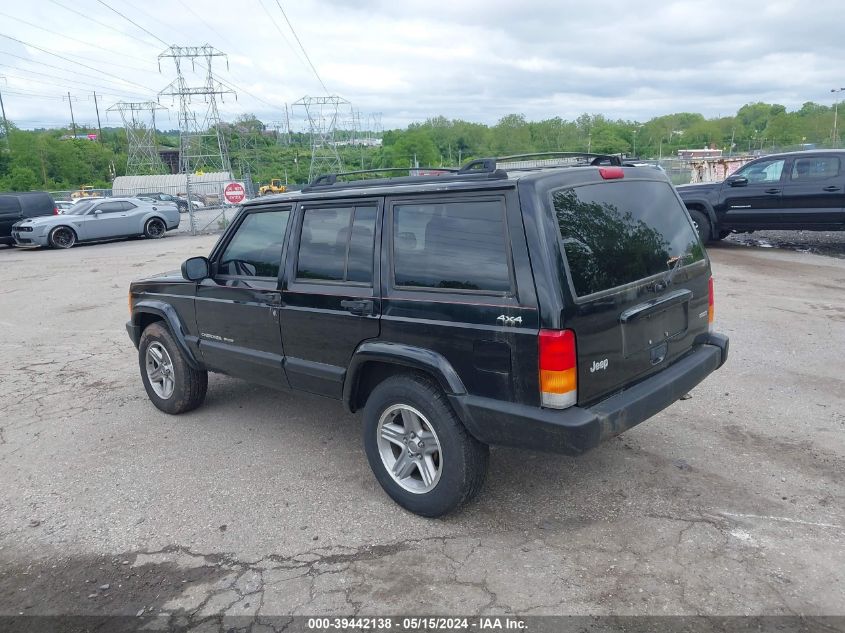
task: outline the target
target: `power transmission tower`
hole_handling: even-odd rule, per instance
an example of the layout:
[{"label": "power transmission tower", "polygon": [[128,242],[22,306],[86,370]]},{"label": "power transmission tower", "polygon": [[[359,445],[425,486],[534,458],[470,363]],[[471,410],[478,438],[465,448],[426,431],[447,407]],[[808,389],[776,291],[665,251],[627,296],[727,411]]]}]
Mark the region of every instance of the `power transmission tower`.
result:
[{"label": "power transmission tower", "polygon": [[343,171],[342,162],[338,153],[335,137],[337,126],[339,110],[341,105],[347,106],[350,102],[338,96],[324,96],[314,97],[306,96],[292,104],[303,108],[309,123],[312,152],[309,174],[309,182],[320,175]]},{"label": "power transmission tower", "polygon": [[[233,90],[215,78],[212,69],[213,59],[224,57],[228,66],[226,54],[207,44],[202,46],[171,46],[158,56],[160,65],[162,59],[172,59],[176,68],[177,78],[160,92],[158,97],[167,96],[179,101],[180,154],[180,173],[190,174],[194,170],[231,172],[231,166],[228,151],[221,127],[217,101],[228,94],[235,95]],[[199,65],[205,70],[204,82],[197,86],[190,86],[185,76],[183,65],[190,61],[192,71]]]},{"label": "power transmission tower", "polygon": [[[10,142],[9,137],[10,135],[8,119],[7,120],[5,109],[2,98],[2,93],[0,93],[0,114],[2,114],[2,120],[3,126],[0,130],[0,135],[2,135],[7,149],[10,149]],[[4,83],[6,82],[5,77],[0,76]]]},{"label": "power transmission tower", "polygon": [[166,109],[155,102],[128,102],[120,101],[108,108],[106,112],[119,112],[126,132],[128,147],[128,153],[126,171],[126,175],[150,175],[167,173],[159,155],[156,135],[155,112]]}]

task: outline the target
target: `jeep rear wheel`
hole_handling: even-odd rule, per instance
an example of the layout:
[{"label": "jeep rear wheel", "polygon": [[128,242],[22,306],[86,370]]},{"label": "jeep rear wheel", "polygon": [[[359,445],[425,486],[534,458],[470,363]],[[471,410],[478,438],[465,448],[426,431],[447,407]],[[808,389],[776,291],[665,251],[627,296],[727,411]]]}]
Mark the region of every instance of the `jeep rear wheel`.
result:
[{"label": "jeep rear wheel", "polygon": [[148,396],[155,406],[166,413],[179,414],[197,408],[204,400],[207,390],[207,372],[195,369],[190,366],[171,333],[163,323],[157,322],[150,325],[143,331],[139,345],[139,364],[142,381]]},{"label": "jeep rear wheel", "polygon": [[699,235],[700,241],[704,244],[708,243],[712,238],[712,233],[710,221],[703,213],[695,209],[690,209],[689,212],[694,227]]},{"label": "jeep rear wheel", "polygon": [[391,498],[409,511],[428,517],[443,516],[477,494],[485,479],[490,449],[470,435],[455,414],[442,391],[423,376],[402,375],[389,378],[374,388],[364,408],[364,447],[368,460],[378,482]]},{"label": "jeep rear wheel", "polygon": [[60,248],[64,249],[71,248],[76,242],[76,235],[74,231],[67,227],[58,227],[53,229],[49,235],[49,244],[54,248]]}]

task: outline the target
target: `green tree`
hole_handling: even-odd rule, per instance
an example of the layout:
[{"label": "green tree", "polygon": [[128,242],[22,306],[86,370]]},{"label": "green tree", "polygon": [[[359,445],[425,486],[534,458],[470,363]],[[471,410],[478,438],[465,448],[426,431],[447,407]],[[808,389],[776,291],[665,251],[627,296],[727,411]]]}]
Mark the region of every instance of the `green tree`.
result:
[{"label": "green tree", "polygon": [[12,168],[7,180],[6,189],[13,191],[30,191],[36,188],[37,184],[37,179],[35,173],[27,167],[16,166]]}]

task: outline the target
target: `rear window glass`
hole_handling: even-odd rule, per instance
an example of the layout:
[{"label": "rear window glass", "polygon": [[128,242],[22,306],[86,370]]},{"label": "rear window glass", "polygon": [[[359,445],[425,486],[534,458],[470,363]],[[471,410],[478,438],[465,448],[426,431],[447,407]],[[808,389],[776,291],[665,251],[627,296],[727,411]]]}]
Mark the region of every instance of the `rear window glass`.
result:
[{"label": "rear window glass", "polygon": [[791,180],[821,180],[835,177],[839,174],[840,168],[840,162],[838,157],[809,157],[807,158],[797,158],[794,162],[791,175]]},{"label": "rear window glass", "polygon": [[405,204],[394,206],[394,277],[396,286],[435,289],[454,289],[506,294],[511,288],[506,241],[504,207],[501,201],[468,201],[427,204]]},{"label": "rear window glass", "polygon": [[650,181],[621,181],[556,190],[552,194],[552,200],[575,292],[579,296],[585,296],[669,271],[680,260],[682,266],[705,258],[698,238],[670,184]]}]

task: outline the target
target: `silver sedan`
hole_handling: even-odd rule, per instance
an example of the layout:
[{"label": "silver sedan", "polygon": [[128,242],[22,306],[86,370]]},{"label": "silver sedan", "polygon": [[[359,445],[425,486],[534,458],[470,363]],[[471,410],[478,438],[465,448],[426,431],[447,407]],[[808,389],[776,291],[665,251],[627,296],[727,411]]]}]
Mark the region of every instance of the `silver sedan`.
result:
[{"label": "silver sedan", "polygon": [[15,223],[12,228],[12,236],[18,246],[50,246],[56,248],[69,248],[78,242],[103,240],[121,237],[144,236],[150,238],[162,238],[167,231],[179,227],[180,215],[175,203],[142,200],[135,198],[110,198],[79,202],[60,215],[34,217]]}]

